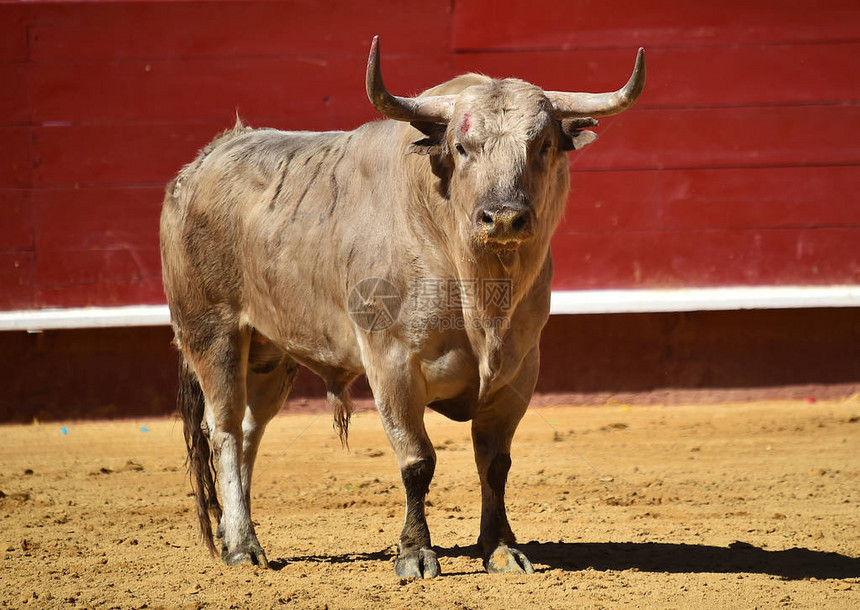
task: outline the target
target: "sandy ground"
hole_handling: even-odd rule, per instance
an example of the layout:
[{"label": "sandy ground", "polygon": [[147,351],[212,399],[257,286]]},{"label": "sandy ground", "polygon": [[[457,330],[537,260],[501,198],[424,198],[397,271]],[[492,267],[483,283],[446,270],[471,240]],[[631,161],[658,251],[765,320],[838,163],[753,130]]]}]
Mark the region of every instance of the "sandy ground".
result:
[{"label": "sandy ground", "polygon": [[479,495],[467,427],[428,412],[427,425],[438,451],[437,473],[429,495],[428,517],[444,575],[429,581],[401,581],[393,572],[394,547],[402,523],[403,495],[394,459],[374,412],[359,413],[353,420],[350,452],[341,450],[327,414],[285,414],[274,420],[263,442],[254,490],[256,528],[274,569],[225,568],[198,545],[178,421],[168,420],[0,426],[0,551],[4,555],[0,586],[1,607],[135,607],[468,608],[675,607],[742,608],[798,607],[859,608],[860,599],[860,398],[840,402],[735,404],[710,407],[605,406],[530,409],[515,440],[507,506],[522,549],[537,566],[535,575],[486,575],[473,547],[478,531]]}]

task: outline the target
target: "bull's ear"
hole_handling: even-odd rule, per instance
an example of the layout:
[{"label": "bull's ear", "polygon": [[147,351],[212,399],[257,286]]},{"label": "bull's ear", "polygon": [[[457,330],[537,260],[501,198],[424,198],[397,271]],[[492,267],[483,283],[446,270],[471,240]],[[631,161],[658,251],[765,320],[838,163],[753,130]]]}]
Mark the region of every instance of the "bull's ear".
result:
[{"label": "bull's ear", "polygon": [[421,154],[438,154],[442,152],[444,139],[447,128],[447,124],[443,124],[421,121],[414,121],[409,123],[416,129],[423,133],[426,137],[412,143],[409,148],[410,152]]},{"label": "bull's ear", "polygon": [[434,153],[429,155],[430,164],[432,172],[438,179],[436,185],[436,189],[439,195],[445,199],[450,198],[450,182],[453,169],[453,162],[449,155],[436,154]]},{"label": "bull's ear", "polygon": [[574,150],[580,150],[595,141],[598,137],[597,133],[583,128],[588,127],[597,126],[597,120],[590,118],[575,118],[573,119],[566,119],[561,121],[561,128],[562,134],[559,146],[561,150],[569,151]]}]

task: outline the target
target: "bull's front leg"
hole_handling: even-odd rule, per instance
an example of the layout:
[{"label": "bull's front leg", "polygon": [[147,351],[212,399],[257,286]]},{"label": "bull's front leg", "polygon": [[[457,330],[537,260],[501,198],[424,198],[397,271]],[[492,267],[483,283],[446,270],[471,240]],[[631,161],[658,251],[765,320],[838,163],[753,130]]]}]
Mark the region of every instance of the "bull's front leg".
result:
[{"label": "bull's front leg", "polygon": [[505,493],[507,478],[511,465],[511,442],[515,431],[527,408],[536,382],[539,356],[536,348],[529,355],[516,377],[506,386],[497,391],[485,405],[481,405],[472,423],[472,436],[476,463],[481,483],[482,499],[481,523],[478,544],[483,556],[485,568],[492,573],[534,573],[533,566],[526,556],[513,546],[516,541],[507,517],[505,503]]},{"label": "bull's front leg", "polygon": [[425,396],[419,389],[417,370],[402,365],[396,370],[388,369],[388,373],[377,370],[367,372],[387,436],[396,454],[406,495],[405,519],[398,546],[399,552],[395,564],[396,575],[406,578],[430,578],[438,576],[441,572],[437,557],[431,546],[431,540],[425,513],[425,498],[435,470],[436,456],[424,425]]},{"label": "bull's front leg", "polygon": [[435,468],[435,457],[432,453],[424,456],[416,461],[401,467],[401,475],[406,492],[406,511],[403,528],[398,547],[399,552],[395,564],[396,574],[401,577],[430,578],[438,576],[442,571],[435,553],[432,549],[430,535],[425,513],[425,499]]}]

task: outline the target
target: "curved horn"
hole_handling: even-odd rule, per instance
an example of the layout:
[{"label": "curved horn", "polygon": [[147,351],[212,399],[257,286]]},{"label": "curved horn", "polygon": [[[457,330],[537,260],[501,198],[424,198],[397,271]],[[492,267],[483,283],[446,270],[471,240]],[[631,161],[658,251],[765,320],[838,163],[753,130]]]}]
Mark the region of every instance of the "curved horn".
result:
[{"label": "curved horn", "polygon": [[557,92],[545,92],[553,107],[555,116],[559,118],[590,117],[608,116],[620,113],[632,106],[643,90],[646,78],[646,70],[644,48],[639,48],[633,72],[627,83],[617,91],[609,93]]},{"label": "curved horn", "polygon": [[436,123],[447,123],[451,117],[455,100],[457,96],[453,95],[406,98],[391,95],[386,89],[382,79],[379,56],[379,36],[374,36],[368,59],[366,77],[366,89],[369,100],[380,113],[389,118],[401,121],[426,121]]}]

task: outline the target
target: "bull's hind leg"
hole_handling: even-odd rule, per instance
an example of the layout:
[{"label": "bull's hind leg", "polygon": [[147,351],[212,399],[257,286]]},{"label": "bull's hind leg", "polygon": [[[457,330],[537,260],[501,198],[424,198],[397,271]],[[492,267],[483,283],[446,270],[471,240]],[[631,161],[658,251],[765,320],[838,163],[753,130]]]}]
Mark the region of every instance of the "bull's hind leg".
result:
[{"label": "bull's hind leg", "polygon": [[205,400],[205,421],[213,453],[222,505],[222,559],[228,565],[253,564],[267,566],[265,554],[257,539],[250,517],[249,508],[242,482],[243,422],[246,410],[246,381],[250,331],[225,324],[207,325],[206,332],[196,334],[207,338],[201,346],[183,344],[186,358],[192,364],[200,383]]},{"label": "bull's hind leg", "polygon": [[472,423],[472,436],[476,463],[481,483],[482,505],[480,532],[478,544],[483,556],[486,569],[491,573],[500,572],[530,573],[534,571],[531,563],[522,552],[514,548],[515,538],[507,518],[505,504],[505,487],[511,463],[510,451],[513,435],[528,406],[536,382],[539,356],[536,347],[526,359],[518,375],[507,385],[494,394],[487,405],[482,405]]},{"label": "bull's hind leg", "polygon": [[252,337],[246,388],[248,404],[242,424],[243,436],[243,451],[241,471],[243,491],[250,511],[251,504],[250,493],[253,471],[260,442],[267,425],[279,411],[284,403],[299,369],[298,364],[291,358],[276,348],[261,335],[255,332]]},{"label": "bull's hind leg", "polygon": [[[251,489],[253,472],[260,443],[267,425],[279,411],[286,400],[298,371],[298,364],[255,330],[251,336],[246,383],[247,406],[242,423],[243,436],[241,470],[242,487],[249,513],[251,512]],[[223,517],[218,526],[216,537],[223,539],[225,524]]]}]

